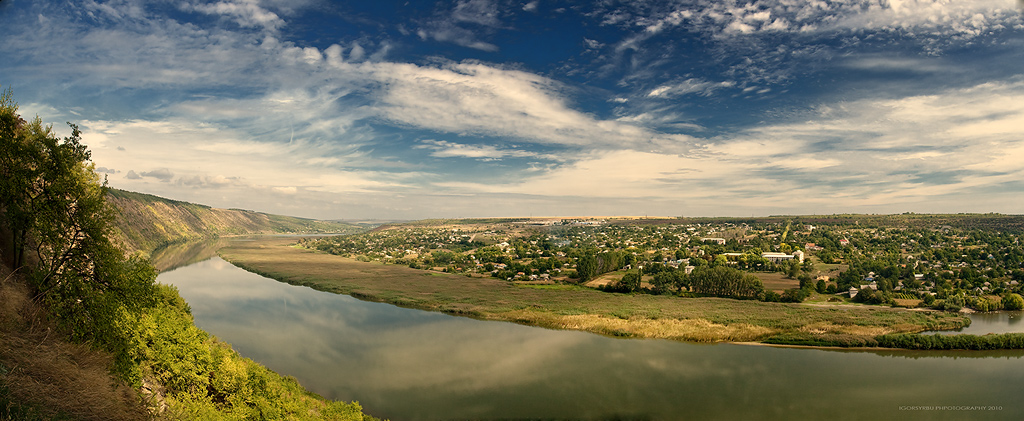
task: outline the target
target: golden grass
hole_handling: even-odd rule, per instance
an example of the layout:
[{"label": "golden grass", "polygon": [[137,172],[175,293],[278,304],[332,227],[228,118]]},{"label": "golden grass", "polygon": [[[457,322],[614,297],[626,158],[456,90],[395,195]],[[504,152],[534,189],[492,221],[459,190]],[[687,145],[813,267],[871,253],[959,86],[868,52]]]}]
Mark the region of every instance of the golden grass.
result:
[{"label": "golden grass", "polygon": [[149,420],[150,415],[138,392],[127,385],[114,379],[108,372],[113,360],[110,355],[81,344],[66,342],[53,324],[47,322],[45,312],[30,300],[28,289],[21,281],[9,279],[0,284],[0,385],[9,392],[14,400],[33,407],[41,415],[49,417],[59,416],[87,420]]},{"label": "golden grass", "polygon": [[726,325],[714,323],[704,319],[661,319],[639,318],[622,319],[589,314],[585,315],[562,316],[560,321],[563,328],[582,330],[620,336],[679,340],[693,342],[746,341],[753,341],[767,336],[774,333],[773,329],[741,323]]},{"label": "golden grass", "polygon": [[860,336],[875,336],[884,334],[905,332],[914,330],[905,330],[913,326],[899,326],[895,327],[873,326],[851,325],[841,325],[825,322],[819,322],[800,327],[797,331],[819,335],[824,334],[842,334]]}]

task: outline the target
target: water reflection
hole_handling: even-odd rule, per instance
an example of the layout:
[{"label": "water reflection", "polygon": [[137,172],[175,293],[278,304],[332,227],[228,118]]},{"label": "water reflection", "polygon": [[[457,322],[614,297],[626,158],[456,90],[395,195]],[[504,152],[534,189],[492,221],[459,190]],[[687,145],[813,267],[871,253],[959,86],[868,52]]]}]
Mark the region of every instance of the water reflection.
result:
[{"label": "water reflection", "polygon": [[227,240],[220,239],[218,240],[210,240],[187,242],[174,243],[166,245],[152,252],[150,256],[150,260],[158,272],[164,272],[206,260],[216,255],[218,250],[227,244]]},{"label": "water reflection", "polygon": [[1024,326],[1021,322],[1024,312],[1018,311],[999,311],[1001,312],[981,313],[974,313],[969,316],[971,320],[971,324],[964,328],[957,330],[934,332],[944,334],[967,334],[982,335],[992,333],[1020,333],[1024,332]]},{"label": "water reflection", "polygon": [[[954,354],[913,352],[840,352],[733,345],[697,345],[658,340],[622,340],[574,331],[556,331],[499,322],[486,322],[368,302],[277,282],[246,272],[215,258],[161,274],[159,281],[177,286],[192,308],[198,325],[232,344],[239,352],[281,373],[294,376],[307,388],[330,398],[360,401],[371,414],[396,420],[549,418],[553,419],[690,419],[899,418],[960,419],[967,417],[1017,418],[1024,408],[1017,404],[1017,388],[1024,380],[1020,354],[966,354],[984,358],[961,358]],[[899,407],[923,405],[998,405],[1005,409],[981,414],[950,411],[907,412]]]}]

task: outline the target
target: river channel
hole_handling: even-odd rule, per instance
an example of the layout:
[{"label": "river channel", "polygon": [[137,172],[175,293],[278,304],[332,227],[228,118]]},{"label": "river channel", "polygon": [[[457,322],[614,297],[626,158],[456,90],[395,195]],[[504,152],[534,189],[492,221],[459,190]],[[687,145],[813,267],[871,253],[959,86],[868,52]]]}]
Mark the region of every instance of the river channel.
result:
[{"label": "river channel", "polygon": [[[175,285],[190,305],[197,325],[230,344],[241,354],[300,381],[308,389],[329,398],[359,402],[371,415],[397,420],[498,419],[640,419],[647,420],[716,419],[1019,419],[1024,416],[1024,351],[967,352],[849,351],[780,348],[732,344],[702,345],[660,340],[617,339],[578,331],[562,331],[465,318],[371,302],[282,283],[241,270],[218,257],[163,272],[157,282]],[[1021,327],[1019,314],[1008,322],[993,322],[993,326]]]}]

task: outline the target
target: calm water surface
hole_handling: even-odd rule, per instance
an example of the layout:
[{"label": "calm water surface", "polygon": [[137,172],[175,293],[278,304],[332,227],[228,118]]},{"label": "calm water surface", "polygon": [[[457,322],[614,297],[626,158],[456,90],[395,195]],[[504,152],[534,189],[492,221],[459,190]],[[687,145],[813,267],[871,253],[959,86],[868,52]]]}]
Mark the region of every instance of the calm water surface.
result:
[{"label": "calm water surface", "polygon": [[[558,331],[499,322],[487,322],[369,302],[286,284],[243,271],[216,257],[161,274],[157,281],[177,286],[191,306],[197,325],[231,344],[236,350],[280,373],[296,377],[306,388],[329,398],[360,402],[369,414],[394,420],[496,419],[912,419],[1024,419],[1024,352],[845,352],[736,345],[698,345],[659,340],[616,339],[575,331]],[[1021,327],[1018,314],[1005,325]]]}]

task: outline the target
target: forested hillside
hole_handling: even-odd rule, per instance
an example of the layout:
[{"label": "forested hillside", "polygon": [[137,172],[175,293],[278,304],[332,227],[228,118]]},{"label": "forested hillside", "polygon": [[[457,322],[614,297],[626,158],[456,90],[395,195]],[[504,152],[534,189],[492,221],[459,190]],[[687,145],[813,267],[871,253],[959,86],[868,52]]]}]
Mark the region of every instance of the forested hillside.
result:
[{"label": "forested hillside", "polygon": [[336,221],[324,221],[269,214],[237,209],[223,209],[168,199],[152,195],[126,191],[110,188],[107,194],[107,200],[116,210],[111,239],[124,250],[149,252],[170,244],[230,235],[295,233],[353,233],[365,230],[363,226]]},{"label": "forested hillside", "polygon": [[[95,171],[88,148],[80,142],[80,131],[73,125],[70,137],[59,138],[38,117],[29,122],[19,117],[11,91],[0,91],[0,255],[4,264],[0,268],[0,419],[83,419],[87,420],[146,419],[154,415],[169,419],[326,419],[367,420],[358,404],[328,401],[303,389],[294,379],[283,377],[244,357],[194,325],[189,306],[173,287],[155,283],[156,270],[146,259],[117,247],[114,221],[130,221],[119,228],[126,238],[135,238],[134,250],[150,248],[146,245],[231,232],[229,225],[249,217],[250,223],[232,232],[287,232],[295,228],[308,229],[320,223],[237,211],[225,211],[124,192],[113,193],[131,212],[127,218],[107,201],[112,195]],[[144,231],[145,224],[161,225],[157,231]],[[158,238],[147,239],[138,232],[148,232]]]}]

